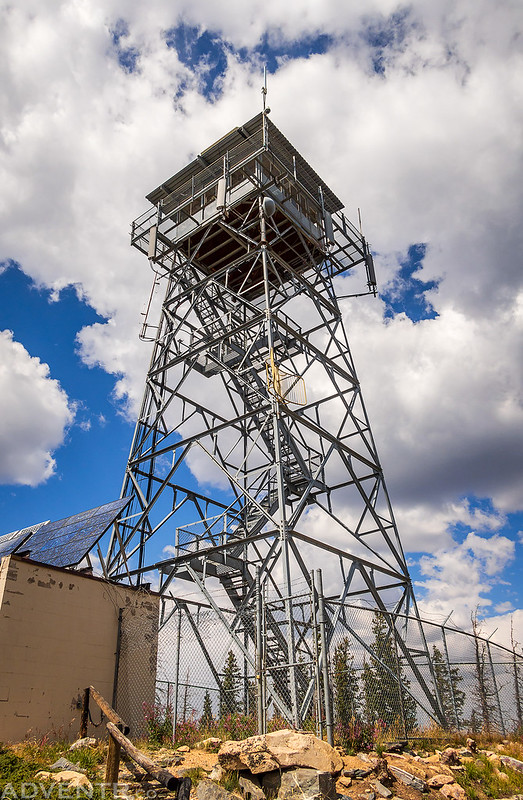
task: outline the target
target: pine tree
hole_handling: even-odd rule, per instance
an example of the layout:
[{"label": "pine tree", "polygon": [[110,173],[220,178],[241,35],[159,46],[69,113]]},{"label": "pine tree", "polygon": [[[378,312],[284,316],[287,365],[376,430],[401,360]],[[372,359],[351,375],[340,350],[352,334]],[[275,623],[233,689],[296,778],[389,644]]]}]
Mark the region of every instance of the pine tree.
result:
[{"label": "pine tree", "polygon": [[511,641],[513,661],[514,688],[514,692],[516,719],[516,730],[519,734],[523,734],[523,680],[521,656],[517,654],[516,649],[518,645],[514,638],[513,624],[513,620],[511,617]]},{"label": "pine tree", "polygon": [[480,638],[481,628],[476,612],[471,616],[474,643],[475,665],[475,685],[473,691],[473,695],[479,707],[479,712],[481,716],[483,731],[488,734],[497,726],[496,699],[496,689],[492,681],[490,662],[488,658],[488,642]]},{"label": "pine tree", "polygon": [[207,730],[212,727],[213,721],[212,703],[209,691],[208,690],[205,692],[202,715],[200,719],[200,729]]},{"label": "pine tree", "polygon": [[353,664],[354,657],[351,652],[349,639],[346,635],[335,648],[332,661],[332,682],[334,705],[334,716],[338,738],[344,747],[349,748],[353,746],[354,742],[358,737],[358,730],[360,726],[361,695],[357,676]]},{"label": "pine tree", "polygon": [[224,668],[222,682],[220,690],[219,713],[220,717],[224,717],[229,713],[235,713],[239,711],[239,698],[238,700],[239,685],[241,678],[241,673],[235,656],[232,650],[229,650]]},{"label": "pine tree", "polygon": [[461,728],[463,707],[465,700],[465,693],[458,687],[463,679],[457,667],[451,667],[447,663],[441,651],[434,644],[433,649],[432,662],[437,690],[443,713],[446,728],[454,728],[458,729]]},{"label": "pine tree", "polygon": [[381,723],[386,727],[400,728],[404,734],[416,728],[416,703],[408,691],[410,685],[404,673],[396,651],[394,636],[394,628],[391,633],[384,614],[376,611],[372,624],[374,638],[370,663],[365,661],[363,670],[364,720],[369,724]]},{"label": "pine tree", "polygon": [[361,699],[357,676],[353,664],[353,656],[351,652],[349,639],[346,635],[334,649],[332,664],[334,703],[335,720],[343,725],[347,724],[359,718]]}]

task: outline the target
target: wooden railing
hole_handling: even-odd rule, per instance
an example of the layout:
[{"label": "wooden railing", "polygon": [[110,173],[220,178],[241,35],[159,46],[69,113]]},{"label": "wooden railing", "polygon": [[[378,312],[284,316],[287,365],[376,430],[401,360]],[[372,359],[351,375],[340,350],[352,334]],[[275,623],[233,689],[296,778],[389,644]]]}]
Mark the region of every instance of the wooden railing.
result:
[{"label": "wooden railing", "polygon": [[91,699],[95,702],[108,720],[106,727],[109,734],[109,743],[106,766],[105,782],[109,785],[118,784],[121,752],[123,751],[126,755],[140,766],[147,774],[169,790],[175,792],[177,800],[189,800],[191,785],[191,779],[187,777],[179,778],[168,770],[160,767],[150,758],[135,747],[127,737],[130,728],[93,686],[85,688],[80,727],[80,738],[86,738],[89,718],[89,707]]}]

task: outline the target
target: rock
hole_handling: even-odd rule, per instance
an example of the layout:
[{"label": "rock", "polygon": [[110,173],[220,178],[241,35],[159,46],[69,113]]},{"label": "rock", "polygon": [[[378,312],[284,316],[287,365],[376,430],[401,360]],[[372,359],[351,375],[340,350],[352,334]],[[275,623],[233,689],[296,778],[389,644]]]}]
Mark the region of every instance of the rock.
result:
[{"label": "rock", "polygon": [[380,780],[375,780],[370,783],[379,795],[385,798],[389,798],[393,795],[392,791],[385,786]]},{"label": "rock", "polygon": [[75,771],[67,770],[56,773],[52,773],[44,771],[38,772],[35,777],[36,780],[52,780],[58,783],[67,783],[72,788],[85,788],[87,792],[92,794],[93,786],[86,776]]},{"label": "rock", "polygon": [[241,741],[231,741],[223,742],[218,753],[218,761],[225,769],[236,770],[249,769],[254,775],[287,767],[311,768],[320,772],[339,773],[343,767],[343,762],[339,754],[327,743],[308,733],[301,733],[291,730],[283,730],[263,735],[253,736]]},{"label": "rock", "polygon": [[242,795],[248,800],[266,800],[266,796],[259,783],[243,776],[240,776],[238,781]]},{"label": "rock", "polygon": [[394,754],[401,753],[407,746],[407,741],[402,740],[400,741],[387,744],[387,751],[391,753],[396,753]]},{"label": "rock", "polygon": [[453,800],[466,800],[467,795],[464,789],[456,783],[454,783],[445,785],[439,790],[442,795]]},{"label": "rock", "polygon": [[427,790],[427,785],[425,781],[398,767],[391,765],[390,769],[396,778],[406,785],[423,792]]},{"label": "rock", "polygon": [[210,737],[195,744],[195,748],[203,750],[207,752],[217,752],[222,742],[221,738],[215,737]]},{"label": "rock", "polygon": [[91,737],[85,737],[77,740],[70,746],[69,750],[74,751],[86,747],[92,747],[97,745],[97,740]]},{"label": "rock", "polygon": [[267,796],[275,797],[278,793],[281,783],[281,772],[277,770],[271,772],[263,773],[260,777],[263,790]]},{"label": "rock", "polygon": [[178,753],[189,753],[190,751],[190,747],[186,746],[181,746],[176,749],[177,754]]},{"label": "rock", "polygon": [[61,771],[66,770],[76,772],[81,774],[85,774],[85,770],[79,767],[79,765],[73,763],[64,757],[60,757],[55,763],[51,765],[50,769],[59,770]]},{"label": "rock", "polygon": [[393,779],[389,771],[388,766],[387,760],[385,758],[377,759],[374,765],[373,770],[376,774],[377,780],[384,784],[388,783]]},{"label": "rock", "polygon": [[336,795],[335,780],[330,772],[324,772],[308,768],[297,768],[282,772],[280,788],[278,794],[278,800],[289,800],[297,796],[302,800],[336,800]]},{"label": "rock", "polygon": [[508,756],[503,756],[503,755],[499,757],[502,764],[504,764],[519,772],[523,772],[523,762]]},{"label": "rock", "polygon": [[440,754],[434,754],[422,759],[426,763],[432,764],[436,763],[440,764],[441,760]]},{"label": "rock", "polygon": [[454,780],[452,776],[440,773],[431,777],[428,781],[429,787],[433,788],[438,789],[442,786],[450,784],[454,782]]},{"label": "rock", "polygon": [[347,769],[342,772],[344,777],[349,777],[353,778],[357,780],[362,780],[369,776],[373,771],[373,769]]},{"label": "rock", "polygon": [[466,747],[474,753],[477,751],[477,744],[475,740],[471,738],[467,738],[466,741]]},{"label": "rock", "polygon": [[351,777],[342,775],[339,779],[338,778],[337,784],[344,788],[349,788],[352,784],[352,779]]},{"label": "rock", "polygon": [[453,748],[447,747],[441,754],[441,763],[446,764],[450,766],[457,766],[461,763],[457,751]]},{"label": "rock", "polygon": [[205,778],[199,782],[196,788],[196,796],[198,800],[234,800],[234,795],[229,792],[218,784],[209,779]]},{"label": "rock", "polygon": [[209,779],[214,781],[219,782],[223,779],[225,772],[223,768],[222,768],[220,764],[216,764],[213,768],[209,775]]},{"label": "rock", "polygon": [[369,790],[366,790],[364,797],[367,799],[365,800],[375,800],[376,796],[375,793]]}]

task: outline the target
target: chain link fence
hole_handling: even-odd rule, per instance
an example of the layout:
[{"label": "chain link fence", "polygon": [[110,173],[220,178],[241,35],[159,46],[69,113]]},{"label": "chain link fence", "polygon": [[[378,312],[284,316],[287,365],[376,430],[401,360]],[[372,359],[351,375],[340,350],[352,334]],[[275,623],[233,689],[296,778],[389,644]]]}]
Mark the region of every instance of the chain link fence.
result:
[{"label": "chain link fence", "polygon": [[255,603],[238,610],[215,609],[179,598],[164,599],[156,644],[150,640],[151,631],[134,631],[129,617],[120,643],[128,664],[133,653],[133,674],[150,675],[151,660],[157,658],[155,692],[135,678],[131,684],[118,677],[117,709],[125,720],[126,707],[141,708],[141,714],[133,713],[133,735],[161,743],[191,744],[207,736],[235,739],[284,727],[303,728],[338,744],[359,749],[398,739],[443,738],[451,731],[508,735],[523,730],[523,656],[482,637],[478,628],[470,633],[407,616],[323,599],[320,585],[289,598],[266,600],[260,593]]}]

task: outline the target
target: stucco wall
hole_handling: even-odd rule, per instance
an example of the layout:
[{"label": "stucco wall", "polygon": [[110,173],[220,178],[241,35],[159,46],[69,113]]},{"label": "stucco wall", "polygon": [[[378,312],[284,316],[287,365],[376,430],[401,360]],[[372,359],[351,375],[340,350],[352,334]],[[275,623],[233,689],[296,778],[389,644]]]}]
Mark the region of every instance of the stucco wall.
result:
[{"label": "stucco wall", "polygon": [[[86,686],[93,685],[111,704],[113,697],[119,612],[122,608],[122,638],[132,638],[132,647],[122,649],[118,672],[118,710],[131,727],[131,735],[140,733],[143,726],[143,703],[154,703],[159,596],[70,571],[53,568],[9,555],[0,561],[0,741],[17,741],[27,736],[77,737],[81,715],[79,705]],[[89,735],[102,735],[106,728],[89,725]],[[101,720],[96,706],[91,712],[94,722]]]}]

